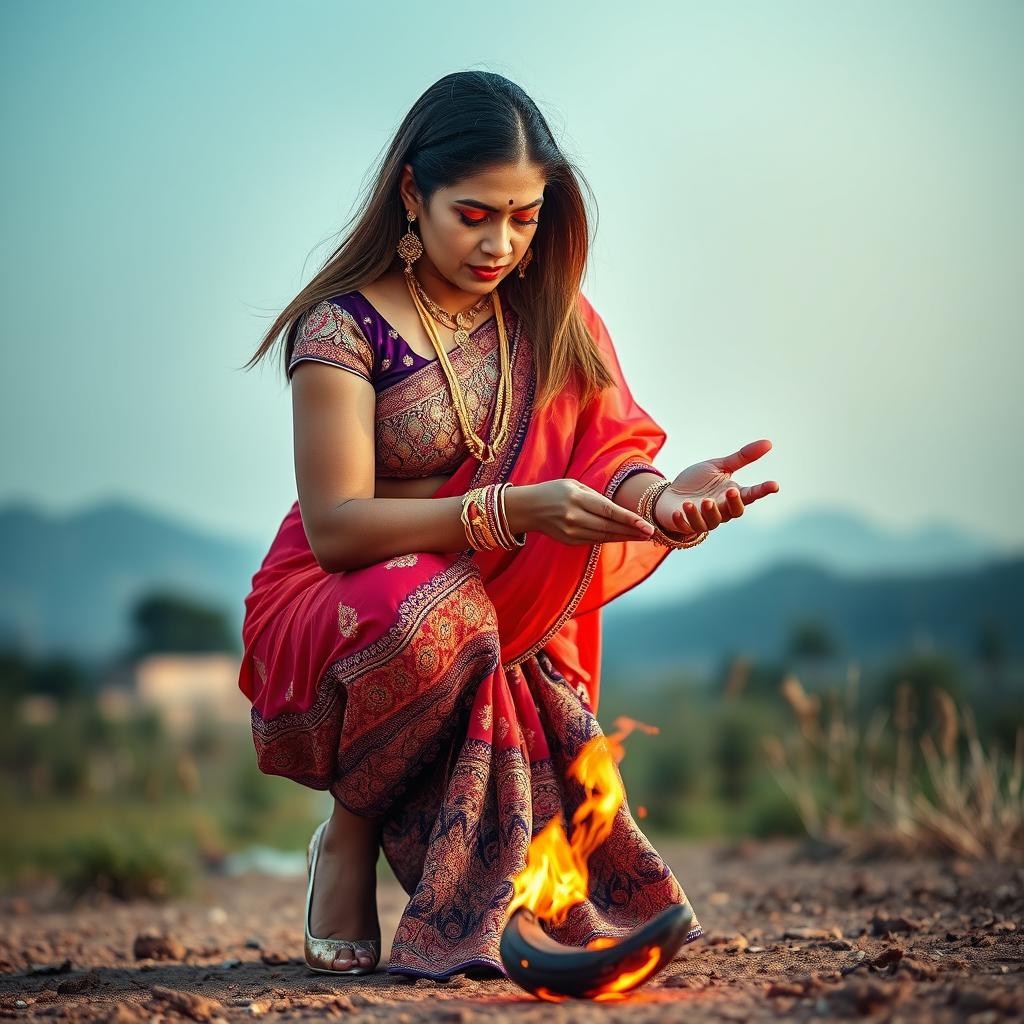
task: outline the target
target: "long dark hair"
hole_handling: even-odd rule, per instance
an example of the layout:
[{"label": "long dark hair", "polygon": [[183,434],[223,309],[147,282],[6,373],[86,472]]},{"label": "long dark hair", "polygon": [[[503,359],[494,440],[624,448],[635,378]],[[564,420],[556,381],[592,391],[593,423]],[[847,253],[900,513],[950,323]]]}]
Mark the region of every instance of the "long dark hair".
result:
[{"label": "long dark hair", "polygon": [[322,300],[361,288],[395,266],[405,267],[394,247],[408,226],[398,186],[405,163],[411,164],[416,187],[426,204],[438,188],[448,188],[467,177],[493,167],[527,160],[540,168],[546,182],[542,220],[531,242],[534,257],[522,280],[514,270],[499,284],[501,298],[520,318],[532,344],[538,383],[534,408],[543,408],[554,396],[574,382],[582,404],[614,382],[578,310],[577,299],[588,256],[590,234],[581,183],[593,194],[580,171],[561,152],[541,111],[521,87],[497,73],[473,70],[449,73],[427,89],[409,111],[382,156],[368,199],[348,223],[357,222],[320,270],[275,319],[245,369],[260,361],[283,331],[287,331],[283,363],[286,367],[294,346],[294,329],[300,315]]}]

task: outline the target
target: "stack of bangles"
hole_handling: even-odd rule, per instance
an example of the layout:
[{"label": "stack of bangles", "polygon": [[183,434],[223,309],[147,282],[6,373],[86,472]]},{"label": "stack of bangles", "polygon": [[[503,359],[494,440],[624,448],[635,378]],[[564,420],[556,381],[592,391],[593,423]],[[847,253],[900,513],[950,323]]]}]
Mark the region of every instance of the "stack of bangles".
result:
[{"label": "stack of bangles", "polygon": [[[513,484],[505,482],[472,489],[463,496],[461,518],[470,546],[475,550],[492,550],[499,547],[509,551],[526,544],[526,531],[516,535],[509,529],[504,503],[504,491]],[[641,496],[636,513],[654,527],[652,541],[673,549],[690,548],[702,543],[708,536],[707,530],[688,540],[678,540],[666,534],[655,520],[653,511],[661,494],[670,484],[665,478],[650,485]]]},{"label": "stack of bangles", "polygon": [[655,520],[654,512],[657,502],[663,491],[671,485],[671,481],[665,479],[652,483],[642,495],[638,504],[637,514],[651,524],[654,528],[653,541],[667,547],[676,549],[693,547],[703,542],[708,537],[708,530],[704,531],[694,538],[684,541],[674,539],[666,534]]},{"label": "stack of bangles", "polygon": [[505,482],[472,489],[463,496],[461,519],[470,545],[475,550],[492,550],[498,546],[509,551],[526,544],[526,531],[514,536],[509,527],[504,504],[504,491],[513,484]]}]

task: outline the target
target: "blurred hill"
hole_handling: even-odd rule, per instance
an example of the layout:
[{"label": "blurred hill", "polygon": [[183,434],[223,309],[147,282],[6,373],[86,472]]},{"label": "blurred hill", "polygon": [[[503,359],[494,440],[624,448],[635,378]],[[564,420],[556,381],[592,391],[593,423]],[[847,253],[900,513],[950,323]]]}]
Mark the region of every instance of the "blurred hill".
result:
[{"label": "blurred hill", "polygon": [[128,646],[131,627],[129,611],[134,602],[156,588],[176,590],[224,609],[236,634],[240,634],[244,598],[265,552],[256,545],[208,533],[124,501],[107,501],[66,517],[53,516],[27,503],[9,504],[0,509],[0,637],[38,656],[62,652],[88,662],[103,661]]},{"label": "blurred hill", "polygon": [[703,594],[709,586],[745,580],[765,569],[785,562],[817,565],[846,577],[875,577],[888,574],[927,575],[947,569],[978,567],[998,558],[1024,554],[1020,548],[1011,549],[980,534],[935,521],[901,529],[887,528],[842,508],[822,507],[796,514],[777,524],[764,524],[753,509],[744,519],[724,525],[725,533],[711,535],[702,546],[671,555],[648,580],[616,602],[623,607],[643,603],[662,604],[666,599]]},{"label": "blurred hill", "polygon": [[[729,655],[742,655],[757,660],[782,661],[793,653],[785,649],[800,626],[820,636],[821,660],[855,659],[863,665],[877,664],[907,650],[920,652],[943,651],[967,661],[984,656],[987,643],[1006,661],[1019,660],[1022,653],[1021,623],[1024,619],[1024,555],[991,560],[972,568],[934,569],[930,574],[888,571],[855,578],[820,565],[787,560],[752,574],[742,582],[708,586],[699,596],[655,605],[625,602],[629,594],[608,605],[604,614],[603,672],[651,681],[658,672],[691,671],[695,676],[713,673]],[[689,556],[695,549],[671,553],[669,558]]]},{"label": "blurred hill", "polygon": [[[988,539],[938,524],[892,532],[843,511],[805,512],[779,525],[765,527],[751,520],[729,524],[696,549],[672,553],[656,574],[606,608],[605,668],[633,665],[651,669],[670,662],[705,666],[734,650],[771,655],[787,625],[813,611],[844,645],[869,658],[915,640],[957,646],[971,643],[972,630],[985,616],[1006,627],[1015,645],[1021,616],[1021,555],[1006,556]],[[10,503],[0,509],[0,638],[40,657],[60,652],[88,661],[108,659],[127,645],[131,604],[153,589],[172,590],[223,609],[231,628],[240,635],[245,595],[269,545],[215,535],[125,501],[107,501],[68,516],[53,516],[26,502]]]}]

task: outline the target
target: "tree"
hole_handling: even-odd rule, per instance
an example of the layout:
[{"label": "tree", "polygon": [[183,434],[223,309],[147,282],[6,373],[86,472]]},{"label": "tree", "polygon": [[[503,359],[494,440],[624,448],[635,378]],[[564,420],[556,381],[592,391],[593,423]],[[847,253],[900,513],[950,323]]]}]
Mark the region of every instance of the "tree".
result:
[{"label": "tree", "polygon": [[223,612],[182,595],[163,591],[157,591],[141,597],[132,608],[131,619],[136,634],[131,653],[135,658],[152,653],[183,652],[224,652],[237,650],[237,639]]}]

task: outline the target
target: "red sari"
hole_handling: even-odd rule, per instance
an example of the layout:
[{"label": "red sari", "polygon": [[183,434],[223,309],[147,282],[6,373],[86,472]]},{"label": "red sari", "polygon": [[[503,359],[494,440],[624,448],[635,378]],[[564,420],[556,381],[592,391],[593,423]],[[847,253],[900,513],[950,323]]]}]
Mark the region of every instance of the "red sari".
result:
[{"label": "red sari", "polygon": [[[297,500],[286,515],[245,600],[240,688],[252,702],[252,727],[259,768],[331,794],[354,814],[383,817],[381,847],[409,898],[392,943],[388,972],[442,978],[473,965],[489,965],[504,975],[498,949],[514,876],[524,869],[531,839],[559,812],[568,823],[585,793],[566,773],[583,744],[597,734],[602,606],[651,575],[670,550],[645,539],[576,547],[562,544],[539,532],[528,532],[525,546],[514,551],[410,552],[362,568],[326,574],[310,551]],[[542,414],[531,414],[536,383],[531,345],[517,318],[509,335],[514,397],[509,438],[493,463],[483,465],[470,455],[432,497],[463,495],[469,488],[504,481],[519,485],[571,477],[610,497],[629,471],[652,463],[667,435],[632,398],[603,320],[581,293],[579,308],[616,382],[580,413],[576,393],[568,388]],[[623,802],[608,840],[590,857],[590,898],[572,908],[562,926],[544,925],[553,939],[581,947],[597,936],[622,937],[686,896],[674,875],[640,831]],[[687,943],[704,933],[696,918]]]}]

